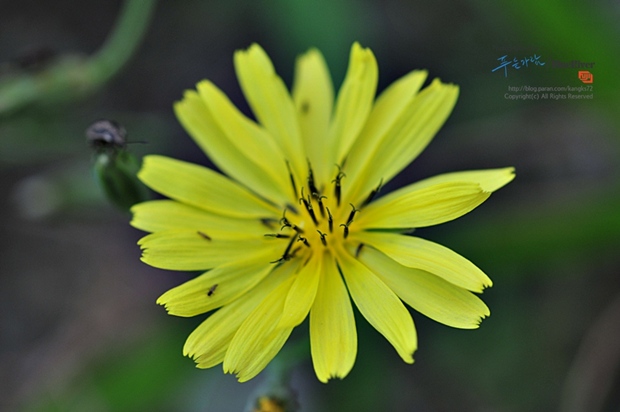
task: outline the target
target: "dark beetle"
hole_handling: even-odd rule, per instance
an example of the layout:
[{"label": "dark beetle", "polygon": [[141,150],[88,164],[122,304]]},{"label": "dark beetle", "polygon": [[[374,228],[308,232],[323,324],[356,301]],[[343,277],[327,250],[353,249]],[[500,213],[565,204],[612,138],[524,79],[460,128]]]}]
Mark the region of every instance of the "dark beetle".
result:
[{"label": "dark beetle", "polygon": [[125,139],[127,133],[125,129],[115,121],[102,119],[94,122],[86,131],[87,141],[94,152],[94,168],[95,174],[102,188],[109,199],[123,210],[128,211],[133,205],[150,199],[150,194],[147,188],[137,179],[137,173],[140,168],[140,163],[136,157],[126,149],[127,143]]},{"label": "dark beetle", "polygon": [[94,122],[86,131],[87,140],[93,149],[99,152],[108,151],[114,151],[126,148],[126,131],[124,127],[112,120],[103,119]]}]

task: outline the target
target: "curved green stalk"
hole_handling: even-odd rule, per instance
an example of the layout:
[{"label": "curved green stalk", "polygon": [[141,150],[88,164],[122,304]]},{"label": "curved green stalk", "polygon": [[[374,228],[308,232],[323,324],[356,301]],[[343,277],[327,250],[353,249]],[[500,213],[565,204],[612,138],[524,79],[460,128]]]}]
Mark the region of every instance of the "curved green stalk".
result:
[{"label": "curved green stalk", "polygon": [[113,75],[119,71],[132,55],[144,37],[156,4],[156,0],[127,0],[124,4],[119,17],[111,33],[100,50],[90,58],[86,69],[93,83],[99,85],[104,83],[110,79]]},{"label": "curved green stalk", "polygon": [[0,78],[0,118],[34,104],[53,104],[59,102],[77,100],[97,90],[118,72],[134,53],[144,36],[155,7],[156,0],[127,0],[124,4],[116,24],[102,48],[91,57],[86,58],[76,55],[64,55],[58,58],[39,71],[32,73],[17,73]]}]

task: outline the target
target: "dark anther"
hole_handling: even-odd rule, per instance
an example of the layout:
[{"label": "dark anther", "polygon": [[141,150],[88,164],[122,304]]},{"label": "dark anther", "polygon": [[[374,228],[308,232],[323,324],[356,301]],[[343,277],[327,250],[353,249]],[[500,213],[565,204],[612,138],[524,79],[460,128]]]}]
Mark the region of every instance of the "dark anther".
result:
[{"label": "dark anther", "polygon": [[288,244],[286,249],[283,255],[284,257],[288,256],[288,252],[289,252],[292,246],[295,241],[295,237],[294,236]]},{"label": "dark anther", "polygon": [[286,208],[283,213],[283,217],[280,220],[280,224],[281,222],[282,226],[280,230],[282,230],[286,227],[290,227],[298,233],[304,233],[303,229],[302,229],[295,225],[290,223],[286,217],[285,215],[286,213]]},{"label": "dark anther", "polygon": [[308,208],[308,202],[306,198],[305,199],[304,191],[304,187],[302,187],[301,190],[301,198],[300,196],[299,201],[300,204],[303,203],[307,210]]},{"label": "dark anther", "polygon": [[342,161],[338,167],[339,167],[339,169],[345,168],[344,167],[345,165],[348,158],[349,157],[345,157]]},{"label": "dark anther", "polygon": [[383,179],[381,179],[377,187],[370,192],[368,196],[363,202],[361,206],[361,208],[362,208],[371,202],[379,191],[380,191],[381,187],[382,187]]},{"label": "dark anther", "polygon": [[364,243],[360,243],[357,248],[355,253],[355,257],[358,257],[361,251],[364,246]]},{"label": "dark anther", "polygon": [[308,171],[309,169],[308,176],[308,186],[310,190],[310,194],[314,197],[316,198],[319,196],[319,192],[315,185],[313,173],[310,162],[308,159]]},{"label": "dark anther", "polygon": [[282,230],[286,227],[292,227],[292,226],[284,217],[283,222],[283,223],[280,230]]},{"label": "dark anther", "polygon": [[[305,267],[308,263],[312,257],[312,256],[311,252],[303,263],[302,266],[303,267]],[[481,323],[480,321],[479,323]]]},{"label": "dark anther", "polygon": [[326,239],[326,234],[322,233],[321,231],[317,230],[318,234],[319,233],[321,239],[321,243],[322,242],[324,246],[327,246],[327,243],[325,237]]},{"label": "dark anther", "polygon": [[213,284],[209,289],[207,293],[207,296],[211,297],[214,293],[216,289],[218,286],[218,284]]},{"label": "dark anther", "polygon": [[314,224],[318,226],[318,221],[314,212],[311,201],[311,197],[309,195],[307,199],[303,197],[303,186],[302,188],[302,196],[299,200],[303,203],[307,210],[314,223]]},{"label": "dark anther", "polygon": [[298,241],[302,241],[303,242],[305,246],[310,247],[310,245],[308,241],[305,237],[299,236],[298,237]]},{"label": "dark anther", "polygon": [[323,198],[328,198],[325,196],[318,196],[317,198],[317,202],[319,206],[319,208],[321,215],[322,218],[325,218],[325,208],[322,201]]},{"label": "dark anther", "polygon": [[347,221],[346,226],[350,225],[353,221],[355,215],[359,210],[355,208],[355,206],[354,205],[350,203],[352,210],[349,215]]},{"label": "dark anther", "polygon": [[198,235],[199,235],[204,239],[211,241],[213,239],[205,233],[201,231],[197,231]]},{"label": "dark anther", "polygon": [[281,258],[277,260],[269,262],[272,263],[278,263],[280,262],[289,260],[292,256],[290,255],[289,254],[290,251],[292,246],[296,239],[296,236],[291,239],[291,240],[288,244]]},{"label": "dark anther", "polygon": [[294,193],[294,196],[297,196],[297,190],[295,181],[293,173],[292,173],[290,165],[288,160],[286,160],[286,164],[291,182]]},{"label": "dark anther", "polygon": [[295,248],[294,248],[288,256],[287,260],[291,259],[296,256],[297,252],[302,248],[299,246]]},{"label": "dark anther", "polygon": [[290,238],[290,235],[282,234],[273,234],[269,233],[271,234],[265,234],[264,236],[268,237],[281,238]]},{"label": "dark anther", "polygon": [[330,233],[334,232],[333,231],[333,218],[329,209],[330,208],[326,208],[327,210],[328,216],[328,220]]},{"label": "dark anther", "polygon": [[286,210],[288,209],[284,209],[282,217],[279,222],[280,224],[284,224],[288,223],[288,221],[286,217]]},{"label": "dark anther", "polygon": [[310,196],[308,196],[307,204],[308,208],[309,215],[310,215],[315,225],[318,226],[318,221],[314,212],[312,205]]},{"label": "dark anther", "polygon": [[341,195],[341,179],[347,175],[341,170],[341,169],[340,165],[335,165],[338,167],[339,171],[337,175],[333,181],[332,179],[332,183],[336,183],[335,184],[334,192],[337,200],[337,204],[340,205]]},{"label": "dark anther", "polygon": [[304,233],[303,229],[302,229],[296,225],[289,223],[291,222],[286,221],[284,225],[281,228],[282,231],[285,227],[289,227],[291,228],[295,231],[300,234]]},{"label": "dark anther", "polygon": [[306,100],[305,100],[301,103],[300,108],[300,110],[302,114],[306,114],[309,112],[310,108],[310,103]]},{"label": "dark anther", "polygon": [[349,233],[349,229],[347,224],[340,224],[341,227],[344,227],[344,239],[346,239],[347,238]]},{"label": "dark anther", "polygon": [[272,218],[261,218],[260,220],[262,224],[271,229],[273,229],[277,220]]}]

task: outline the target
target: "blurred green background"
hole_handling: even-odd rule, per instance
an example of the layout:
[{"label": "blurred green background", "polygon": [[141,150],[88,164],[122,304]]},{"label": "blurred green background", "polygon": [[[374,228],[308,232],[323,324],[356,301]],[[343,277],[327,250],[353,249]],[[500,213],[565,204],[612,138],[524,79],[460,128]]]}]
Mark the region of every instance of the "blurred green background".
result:
[{"label": "blurred green background", "polygon": [[[380,71],[379,90],[414,68],[427,68],[432,76],[461,85],[461,94],[453,114],[428,149],[387,188],[439,173],[463,169],[516,166],[517,179],[467,216],[441,226],[420,230],[419,235],[449,246],[478,264],[495,282],[482,296],[493,312],[477,331],[454,330],[414,314],[420,340],[415,365],[405,365],[384,339],[359,318],[359,352],[355,368],[345,380],[319,384],[308,361],[295,371],[293,382],[304,411],[620,411],[620,169],[620,98],[617,75],[620,64],[620,7],[616,1],[554,0],[521,2],[377,0],[159,1],[142,41],[125,66],[110,79],[100,73],[95,84],[69,84],[44,96],[30,88],[37,102],[25,101],[13,110],[7,104],[25,99],[26,92],[8,96],[6,91],[24,76],[40,79],[59,61],[69,62],[59,70],[78,80],[85,67],[78,64],[99,51],[120,13],[123,2],[1,1],[0,6],[0,285],[4,307],[0,314],[0,411],[240,411],[262,378],[241,385],[218,368],[202,371],[180,353],[186,336],[202,319],[171,318],[154,301],[162,292],[192,276],[143,266],[136,242],[142,234],[128,226],[129,217],[108,204],[92,175],[93,153],[85,142],[84,131],[96,118],[113,118],[128,128],[129,140],[149,142],[129,146],[134,154],[158,153],[210,165],[175,119],[170,105],[202,78],[212,79],[245,112],[250,114],[234,76],[232,53],[258,41],[270,55],[278,72],[290,86],[295,57],[314,46],[324,53],[337,88],[343,79],[351,43],[357,41],[375,51]],[[594,62],[594,100],[506,100],[507,86],[581,86],[574,69],[553,69],[551,60]],[[492,72],[501,56],[522,58],[537,54],[548,65]]]}]

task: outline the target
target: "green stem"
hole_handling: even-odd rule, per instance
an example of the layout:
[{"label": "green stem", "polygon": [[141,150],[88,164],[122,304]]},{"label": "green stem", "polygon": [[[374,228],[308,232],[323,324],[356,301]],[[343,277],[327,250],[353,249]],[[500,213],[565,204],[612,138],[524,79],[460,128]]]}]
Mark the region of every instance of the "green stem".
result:
[{"label": "green stem", "polygon": [[145,34],[156,4],[156,0],[127,0],[124,4],[114,28],[102,47],[92,57],[85,59],[79,56],[69,54],[61,56],[40,71],[33,73],[19,73],[6,76],[0,80],[0,117],[34,104],[52,104],[80,99],[98,89],[121,69],[135,51]]},{"label": "green stem", "polygon": [[156,4],[156,0],[127,0],[124,4],[119,17],[112,32],[109,36],[100,50],[89,60],[87,68],[91,77],[93,83],[98,84],[104,83],[120,70],[133,54],[144,37]]}]

